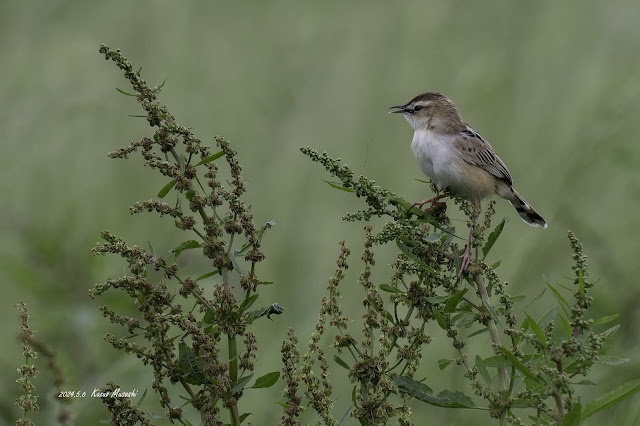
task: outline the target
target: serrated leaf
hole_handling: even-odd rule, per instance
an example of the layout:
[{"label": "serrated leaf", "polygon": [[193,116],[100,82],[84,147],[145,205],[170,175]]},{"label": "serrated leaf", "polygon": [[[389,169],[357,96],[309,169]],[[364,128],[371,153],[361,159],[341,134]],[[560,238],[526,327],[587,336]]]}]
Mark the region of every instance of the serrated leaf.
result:
[{"label": "serrated leaf", "polygon": [[267,388],[273,386],[278,380],[280,376],[280,371],[273,371],[275,372],[268,373],[260,377],[256,380],[254,384],[251,388]]},{"label": "serrated leaf", "polygon": [[179,354],[178,365],[180,370],[183,374],[183,377],[186,382],[195,385],[199,385],[209,383],[203,371],[204,363],[192,349],[192,348],[183,342],[179,342]]},{"label": "serrated leaf", "polygon": [[416,255],[411,252],[408,248],[400,239],[396,239],[396,243],[401,252],[407,256],[411,260],[423,269],[431,273],[435,274],[435,270],[428,265],[423,261],[419,259]]},{"label": "serrated leaf", "polygon": [[252,378],[253,377],[253,373],[247,376],[243,377],[242,377],[232,386],[231,391],[232,394],[240,392],[244,387]]},{"label": "serrated leaf", "polygon": [[195,167],[211,162],[221,157],[225,154],[224,151],[220,151],[216,153],[203,159],[194,166]]},{"label": "serrated leaf", "polygon": [[351,188],[344,187],[344,186],[337,182],[332,182],[324,179],[322,180],[333,188],[341,190],[347,192],[351,192],[351,193],[355,192],[355,190]]},{"label": "serrated leaf", "polygon": [[461,392],[445,390],[440,392],[437,396],[432,396],[433,390],[426,385],[416,381],[409,377],[404,376],[393,379],[400,392],[408,394],[415,398],[432,405],[448,408],[459,408],[482,409],[475,406],[472,400]]},{"label": "serrated leaf", "polygon": [[634,379],[616,388],[610,392],[588,403],[585,407],[582,414],[582,421],[595,413],[612,407],[621,402],[640,390],[640,379]]},{"label": "serrated leaf", "polygon": [[446,303],[444,309],[445,313],[450,313],[455,312],[457,305],[468,290],[468,288],[467,288],[460,290],[453,295]]},{"label": "serrated leaf", "polygon": [[438,362],[438,366],[440,370],[443,370],[455,360],[449,359],[441,359],[436,362]]},{"label": "serrated leaf", "polygon": [[482,248],[483,256],[483,260],[484,260],[497,240],[501,233],[505,225],[508,220],[509,219],[505,217],[495,228],[490,234],[485,244]]},{"label": "serrated leaf", "polygon": [[243,300],[238,309],[238,313],[242,313],[245,311],[258,299],[259,295],[260,294],[254,294]]},{"label": "serrated leaf", "polygon": [[211,276],[219,274],[219,272],[220,271],[217,270],[207,273],[204,274],[195,279],[196,282],[200,280],[205,279]]},{"label": "serrated leaf", "polygon": [[118,88],[115,89],[122,94],[127,95],[125,96],[130,96],[135,97],[138,95],[134,94],[133,94],[125,91]]},{"label": "serrated leaf", "polygon": [[535,321],[529,314],[525,312],[525,314],[527,317],[529,321],[529,325],[530,325],[539,343],[546,349],[547,347],[547,342],[546,337],[544,333]]},{"label": "serrated leaf", "polygon": [[165,197],[175,185],[177,180],[173,179],[161,189],[157,195],[161,199]]},{"label": "serrated leaf", "polygon": [[439,311],[436,307],[432,307],[432,311],[434,314],[436,318],[438,324],[443,330],[447,330],[447,323],[445,318]]},{"label": "serrated leaf", "polygon": [[380,287],[381,290],[386,292],[397,293],[404,293],[403,291],[399,289],[388,284],[381,284]]},{"label": "serrated leaf", "polygon": [[339,365],[344,368],[348,370],[350,370],[350,366],[343,360],[340,357],[336,355],[334,355],[334,361]]},{"label": "serrated leaf", "polygon": [[620,365],[630,361],[630,358],[622,358],[614,356],[599,356],[596,362],[601,364],[612,365]]}]

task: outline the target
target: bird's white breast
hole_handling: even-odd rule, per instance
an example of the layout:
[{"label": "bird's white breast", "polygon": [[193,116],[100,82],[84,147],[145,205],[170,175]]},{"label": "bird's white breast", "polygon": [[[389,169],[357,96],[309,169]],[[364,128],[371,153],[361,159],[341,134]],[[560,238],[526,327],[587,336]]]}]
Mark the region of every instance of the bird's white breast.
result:
[{"label": "bird's white breast", "polygon": [[460,166],[460,160],[453,150],[453,135],[437,134],[430,130],[416,130],[412,139],[411,148],[418,162],[419,166],[424,173],[435,182],[440,189],[448,187],[455,191],[461,185],[461,175],[463,171]]}]

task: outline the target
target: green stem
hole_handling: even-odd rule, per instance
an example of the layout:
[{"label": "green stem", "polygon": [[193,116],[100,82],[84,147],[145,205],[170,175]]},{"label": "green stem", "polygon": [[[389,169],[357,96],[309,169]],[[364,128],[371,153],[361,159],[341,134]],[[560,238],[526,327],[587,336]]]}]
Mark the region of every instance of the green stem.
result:
[{"label": "green stem", "polygon": [[[238,380],[238,368],[237,345],[237,341],[235,333],[233,334],[227,334],[229,362],[229,377],[232,386],[236,384]],[[229,412],[232,426],[239,426],[240,424],[238,406],[237,407],[237,400],[233,405],[229,407]],[[226,268],[221,268],[224,286],[228,286],[229,278],[229,270]],[[232,394],[228,394],[229,398],[231,398]]]},{"label": "green stem", "polygon": [[[482,274],[476,273],[473,277],[476,284],[482,300],[485,306],[491,306],[489,297],[486,288]],[[491,339],[494,347],[494,351],[497,355],[500,351],[497,349],[501,347],[499,333],[495,322],[494,322],[492,318],[489,321],[489,328]],[[498,369],[500,380],[500,388],[503,399],[506,399],[509,391],[509,383],[506,368],[502,367]],[[507,424],[505,413],[502,413],[499,418],[500,424],[502,426]]]}]

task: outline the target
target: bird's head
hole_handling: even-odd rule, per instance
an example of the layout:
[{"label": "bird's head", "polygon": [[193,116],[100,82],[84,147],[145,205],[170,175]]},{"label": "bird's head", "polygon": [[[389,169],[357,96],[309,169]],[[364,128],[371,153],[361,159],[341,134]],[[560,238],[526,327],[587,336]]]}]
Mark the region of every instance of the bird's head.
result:
[{"label": "bird's head", "polygon": [[451,133],[463,130],[465,126],[454,103],[443,94],[431,92],[426,92],[415,97],[405,104],[390,107],[392,113],[402,113],[415,130],[427,130],[429,129],[445,133]]}]

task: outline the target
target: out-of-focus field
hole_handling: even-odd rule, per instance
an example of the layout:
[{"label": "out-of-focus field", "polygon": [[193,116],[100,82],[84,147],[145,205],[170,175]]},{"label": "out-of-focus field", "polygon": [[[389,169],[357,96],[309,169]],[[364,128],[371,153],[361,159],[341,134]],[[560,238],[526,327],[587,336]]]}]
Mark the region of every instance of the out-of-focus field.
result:
[{"label": "out-of-focus field", "polygon": [[[598,279],[592,316],[619,313],[621,326],[610,354],[633,359],[620,367],[595,365],[592,377],[599,387],[580,387],[584,401],[639,375],[639,277],[640,157],[640,1],[441,2],[410,0],[401,2],[287,1],[220,2],[124,1],[87,2],[54,0],[45,2],[0,2],[0,281],[3,291],[0,324],[0,395],[0,425],[13,424],[19,413],[12,404],[18,393],[16,369],[22,361],[15,304],[24,299],[31,310],[31,326],[56,349],[70,381],[69,389],[91,391],[110,380],[140,391],[151,383],[151,372],[111,348],[101,337],[112,329],[96,308],[106,301],[126,312],[127,300],[114,294],[103,300],[91,301],[86,292],[95,282],[122,274],[125,266],[116,258],[91,258],[90,251],[104,228],[144,248],[150,239],[157,251],[165,252],[185,238],[163,219],[150,215],[129,216],[128,205],[153,197],[166,182],[141,165],[138,155],[127,161],[109,160],[105,154],[151,133],[144,120],[126,116],[141,113],[134,99],[120,94],[114,88],[129,89],[119,70],[97,52],[100,42],[123,50],[152,85],[167,81],[161,97],[180,123],[189,126],[207,144],[219,133],[232,142],[244,167],[250,203],[257,222],[277,221],[263,242],[267,259],[258,271],[261,279],[276,282],[260,297],[281,303],[287,312],[258,326],[259,347],[258,373],[280,369],[280,343],[294,324],[303,344],[313,329],[328,277],[333,273],[340,239],[353,249],[352,267],[343,288],[344,300],[354,314],[362,296],[357,284],[363,225],[340,221],[341,214],[363,207],[362,202],[321,182],[329,175],[298,152],[298,146],[308,145],[338,157],[379,184],[411,200],[419,201],[429,194],[409,147],[412,130],[400,117],[387,115],[387,109],[425,91],[441,91],[455,100],[465,117],[493,146],[512,172],[518,189],[549,222],[548,230],[533,229],[522,223],[508,203],[498,200],[497,217],[511,218],[490,259],[503,261],[499,271],[512,294],[538,295],[547,280],[562,280],[573,272],[566,230],[574,230],[585,246],[592,278]],[[472,394],[460,367],[435,368],[437,359],[456,357],[450,342],[435,328],[434,341],[422,354],[428,383],[433,389],[458,388]],[[416,424],[461,425],[490,424],[484,413],[444,409],[413,403]],[[266,392],[245,392],[254,425],[276,425],[281,415],[279,383]],[[593,419],[593,424],[638,425],[638,396]],[[108,417],[99,399],[83,398],[72,404],[77,424],[90,425]],[[336,371],[336,415],[349,407],[351,388]],[[390,249],[381,249],[374,278],[379,285],[389,279],[383,268],[391,262]],[[42,394],[38,424],[53,424],[50,395]],[[37,384],[42,391],[48,388],[51,378],[45,367]],[[309,414],[302,423],[316,423]]]}]

